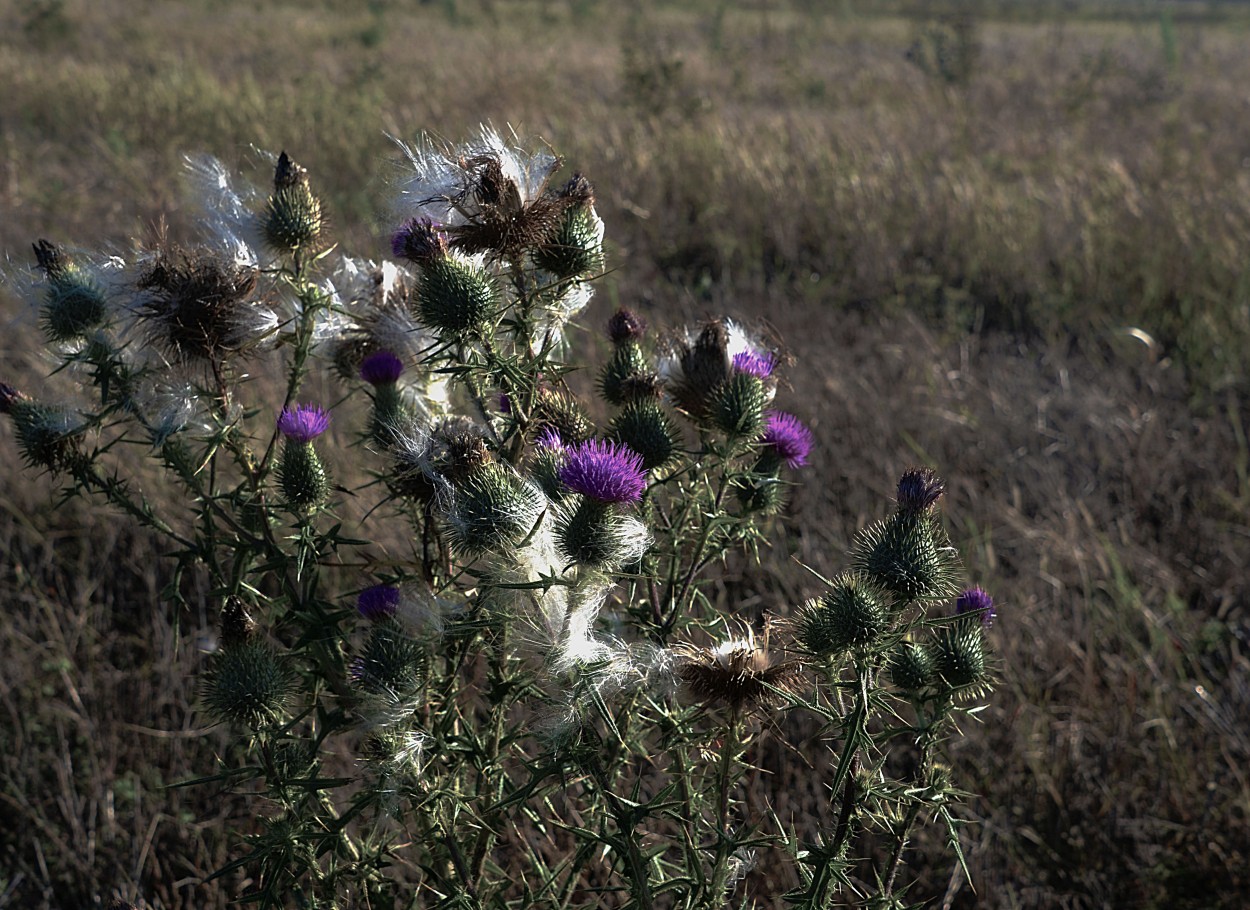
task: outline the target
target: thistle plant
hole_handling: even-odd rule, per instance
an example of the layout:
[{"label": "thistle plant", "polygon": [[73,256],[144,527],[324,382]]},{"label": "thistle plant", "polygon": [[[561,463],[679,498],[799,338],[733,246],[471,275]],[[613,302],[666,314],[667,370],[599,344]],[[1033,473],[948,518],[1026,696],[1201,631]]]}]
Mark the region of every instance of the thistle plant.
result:
[{"label": "thistle plant", "polygon": [[[655,334],[627,308],[611,316],[598,363],[570,359],[577,322],[606,263],[593,186],[581,173],[560,181],[561,159],[486,128],[464,145],[402,144],[407,171],[399,185],[389,262],[350,258],[334,248],[315,179],[284,152],[275,159],[270,191],[247,189],[214,158],[190,160],[205,206],[202,243],[185,249],[160,238],[127,260],[102,260],[40,239],[28,291],[58,368],[45,390],[0,389],[27,465],[65,480],[65,495],[103,499],[160,537],[172,552],[168,599],[182,600],[194,574],[221,598],[219,646],[197,672],[203,712],[238,738],[202,782],[235,789],[260,819],[226,869],[246,868],[251,886],[237,898],[268,906],[727,906],[757,859],[789,862],[794,906],[904,906],[907,848],[920,826],[937,825],[961,863],[959,793],[942,747],[991,682],[987,641],[994,601],[978,587],[961,591],[959,560],[940,522],[941,479],[927,468],[903,474],[892,514],[859,534],[845,568],[806,603],[759,621],[721,614],[709,593],[726,558],[757,552],[815,446],[800,416],[774,407],[784,363],[777,348],[728,318]],[[767,722],[791,710],[823,726],[822,749],[803,757],[825,780],[837,825],[812,841],[744,794],[767,787],[751,755]],[[143,452],[165,473],[165,489],[128,475],[122,447]],[[261,358],[281,365],[280,384],[251,379]],[[313,401],[307,379],[316,372],[339,390]]]}]

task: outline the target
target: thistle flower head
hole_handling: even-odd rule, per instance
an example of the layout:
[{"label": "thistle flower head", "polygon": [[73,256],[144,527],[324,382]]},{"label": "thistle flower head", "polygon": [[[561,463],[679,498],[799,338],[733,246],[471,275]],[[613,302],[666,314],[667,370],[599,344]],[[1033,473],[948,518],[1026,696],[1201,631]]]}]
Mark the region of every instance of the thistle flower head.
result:
[{"label": "thistle flower head", "polygon": [[547,499],[538,486],[502,464],[490,462],[456,483],[453,504],[447,518],[451,542],[460,551],[470,557],[515,547],[533,531],[547,507]]},{"label": "thistle flower head", "polygon": [[552,426],[548,426],[542,429],[535,440],[535,444],[538,448],[556,451],[563,453],[565,449],[559,430]]},{"label": "thistle flower head", "polygon": [[585,441],[593,435],[594,427],[578,400],[572,395],[546,388],[540,388],[535,398],[531,414],[532,424],[541,429],[554,428],[560,435],[561,439],[571,444]]},{"label": "thistle flower head", "polygon": [[602,569],[611,570],[636,562],[649,548],[651,541],[646,525],[634,515],[613,508],[611,503],[603,502],[584,496],[577,496],[562,500],[554,512],[554,532],[560,551],[571,562]]},{"label": "thistle flower head", "polygon": [[764,433],[762,439],[763,444],[770,452],[793,468],[805,465],[813,444],[812,432],[794,416],[788,413],[779,411],[769,411],[766,416]]},{"label": "thistle flower head", "polygon": [[770,376],[776,364],[776,355],[766,351],[745,350],[733,355],[732,366],[735,371],[748,374],[760,379],[764,379]]},{"label": "thistle flower head", "polygon": [[937,501],[945,491],[945,482],[931,469],[924,466],[906,470],[899,479],[896,498],[899,510],[906,513],[916,514],[928,511]]},{"label": "thistle flower head", "polygon": [[313,439],[325,432],[329,424],[329,415],[318,405],[298,405],[294,409],[286,408],[279,417],[277,423],[278,429],[286,439],[299,443],[309,443]]},{"label": "thistle flower head", "polygon": [[987,628],[991,627],[996,616],[993,598],[981,587],[977,586],[966,590],[958,595],[955,605],[957,615],[974,615],[979,616],[982,625]]},{"label": "thistle flower head", "polygon": [[400,590],[393,586],[382,584],[377,584],[364,589],[358,596],[357,605],[360,615],[369,621],[378,622],[395,615],[400,601]]},{"label": "thistle flower head", "polygon": [[862,648],[874,645],[889,628],[889,616],[881,593],[865,578],[855,573],[845,573],[836,579],[830,589],[823,595],[805,605],[798,614],[796,621],[799,638],[811,654],[822,656],[840,653],[851,648]]},{"label": "thistle flower head", "polygon": [[368,355],[361,361],[360,372],[361,379],[373,386],[395,383],[403,373],[404,369],[403,361],[397,356],[389,351],[378,350]]},{"label": "thistle flower head", "polygon": [[647,483],[641,456],[621,444],[605,441],[589,440],[567,449],[568,459],[559,474],[560,480],[569,488],[599,503],[624,503],[639,501]]}]

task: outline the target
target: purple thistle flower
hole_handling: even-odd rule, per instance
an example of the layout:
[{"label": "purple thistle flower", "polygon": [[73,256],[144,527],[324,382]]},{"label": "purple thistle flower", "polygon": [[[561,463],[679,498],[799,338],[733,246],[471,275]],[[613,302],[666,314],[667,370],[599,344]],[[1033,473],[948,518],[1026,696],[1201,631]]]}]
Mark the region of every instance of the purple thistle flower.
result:
[{"label": "purple thistle flower", "polygon": [[300,443],[307,443],[323,433],[328,428],[329,416],[323,409],[316,405],[301,405],[293,409],[285,409],[279,417],[277,423],[279,431],[289,440]]},{"label": "purple thistle flower", "polygon": [[957,597],[955,606],[957,615],[979,613],[982,624],[987,628],[991,626],[996,616],[993,599],[988,593],[978,586],[966,590]]},{"label": "purple thistle flower", "polygon": [[500,392],[498,399],[498,404],[500,412],[506,415],[510,415],[513,413],[510,396],[505,392]]},{"label": "purple thistle flower", "polygon": [[360,375],[363,380],[373,386],[396,383],[404,369],[404,364],[398,356],[388,351],[377,351],[365,357],[360,366]]},{"label": "purple thistle flower", "polygon": [[360,594],[358,598],[358,611],[364,618],[374,622],[378,622],[394,615],[398,607],[400,599],[400,590],[393,586],[378,584],[365,589]]},{"label": "purple thistle flower", "polygon": [[767,415],[764,433],[762,439],[763,443],[792,468],[798,468],[806,463],[814,441],[811,431],[795,416],[781,411],[770,411]]},{"label": "purple thistle flower", "polygon": [[540,448],[563,451],[565,448],[559,432],[555,427],[548,426],[543,429],[535,440],[535,445]]},{"label": "purple thistle flower", "polygon": [[913,513],[921,512],[931,507],[943,493],[945,489],[945,482],[930,468],[912,468],[903,473],[898,483],[896,499],[900,510],[904,512]]},{"label": "purple thistle flower", "polygon": [[641,338],[645,334],[647,323],[642,317],[627,309],[622,308],[610,318],[608,325],[608,337],[615,344],[621,344],[628,341],[635,341]]},{"label": "purple thistle flower", "polygon": [[743,351],[734,355],[732,359],[732,366],[735,371],[753,376],[760,379],[769,377],[776,365],[777,360],[775,355],[769,352]]},{"label": "purple thistle flower", "polygon": [[642,466],[642,457],[625,446],[606,441],[589,440],[566,449],[569,461],[559,470],[559,480],[569,488],[601,503],[625,503],[639,500],[646,485],[646,476]]}]

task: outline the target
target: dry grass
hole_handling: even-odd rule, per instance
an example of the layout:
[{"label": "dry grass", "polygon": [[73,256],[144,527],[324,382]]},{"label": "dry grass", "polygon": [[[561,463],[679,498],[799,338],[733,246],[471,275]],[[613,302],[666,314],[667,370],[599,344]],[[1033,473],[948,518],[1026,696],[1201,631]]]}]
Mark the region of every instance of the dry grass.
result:
[{"label": "dry grass", "polygon": [[[923,64],[959,23],[763,4],[744,9],[650,7],[626,17],[595,3],[334,4],[0,3],[0,19],[27,23],[0,38],[0,246],[20,264],[36,236],[88,247],[125,245],[167,211],[177,232],[190,229],[179,184],[180,155],[202,149],[242,163],[250,145],[291,151],[325,190],[344,248],[361,255],[384,250],[389,140],[427,127],[454,139],[485,119],[524,124],[596,180],[614,254],[592,325],[617,301],[670,324],[716,310],[771,323],[795,355],[793,395],[818,434],[819,452],[763,571],[730,567],[722,600],[735,610],[785,609],[812,586],[791,556],[830,575],[856,527],[882,513],[896,472],[917,460],[935,464],[952,482],[946,510],[973,577],[1006,603],[995,631],[1002,683],[991,709],[956,747],[956,772],[980,798],[966,836],[977,893],[955,881],[952,907],[1240,907],[1250,855],[1250,745],[1240,719],[1250,715],[1250,630],[1241,568],[1250,560],[1250,486],[1244,351],[1250,336],[1250,182],[1244,13],[1222,6],[1205,21],[1165,21],[1123,3],[1088,8],[1098,16],[971,19],[972,69],[952,79]],[[119,888],[165,906],[221,906],[229,889],[195,884],[226,855],[222,831],[242,807],[165,784],[211,771],[217,734],[194,735],[194,637],[208,615],[170,616],[157,595],[164,582],[149,544],[100,514],[50,509],[51,487],[14,480],[4,489],[2,587],[10,615],[0,636],[0,800],[21,825],[0,831],[0,906],[82,906]],[[818,772],[792,766],[757,785],[809,823],[828,801]],[[38,382],[19,329],[5,345],[6,378]],[[925,865],[916,898],[947,895],[951,869]],[[779,882],[757,869],[745,886],[769,906]],[[796,716],[785,727],[796,739],[810,734]]]}]

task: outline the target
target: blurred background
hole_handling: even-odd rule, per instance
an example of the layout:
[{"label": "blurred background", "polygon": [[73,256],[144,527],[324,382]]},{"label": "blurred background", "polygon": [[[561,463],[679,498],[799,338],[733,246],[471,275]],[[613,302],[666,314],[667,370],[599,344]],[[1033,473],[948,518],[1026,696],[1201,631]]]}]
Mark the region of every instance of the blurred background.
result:
[{"label": "blurred background", "polygon": [[[210,152],[264,186],[268,166],[254,150],[287,151],[309,170],[342,251],[374,259],[387,255],[399,139],[427,131],[456,142],[487,121],[554,148],[595,183],[610,261],[577,345],[598,351],[605,319],[623,304],[670,328],[720,312],[777,334],[791,358],[785,404],[813,427],[819,444],[761,566],[728,565],[718,597],[726,611],[786,613],[817,586],[800,562],[828,576],[843,568],[852,534],[887,511],[899,472],[926,463],[948,479],[945,519],[972,581],[995,594],[998,687],[987,710],[951,746],[954,776],[972,794],[963,835],[973,886],[953,872],[936,830],[917,841],[915,898],[936,906],[1002,908],[1244,908],[1250,886],[1250,618],[1244,568],[1250,560],[1250,52],[1250,4],[1151,0],[755,0],[441,0],[199,0],[0,0],[0,269],[23,275],[39,237],[77,249],[127,251],[165,219],[172,236],[194,236],[182,156]],[[0,546],[0,875],[0,907],[90,907],[118,895],[165,907],[224,907],[232,889],[202,879],[232,857],[228,832],[256,824],[245,801],[171,784],[210,773],[225,739],[196,713],[196,636],[212,627],[211,599],[177,610],[159,596],[169,579],[153,542],[102,507],[57,506],[57,483],[23,472],[7,421],[0,425]],[[33,313],[8,289],[0,290],[0,379],[49,398],[65,386],[45,375]],[[782,769],[768,788],[781,815],[829,812],[823,777],[779,744],[757,760]],[[784,882],[763,868],[743,885],[758,907],[779,907]]]}]

